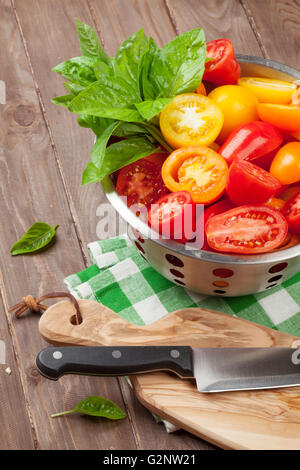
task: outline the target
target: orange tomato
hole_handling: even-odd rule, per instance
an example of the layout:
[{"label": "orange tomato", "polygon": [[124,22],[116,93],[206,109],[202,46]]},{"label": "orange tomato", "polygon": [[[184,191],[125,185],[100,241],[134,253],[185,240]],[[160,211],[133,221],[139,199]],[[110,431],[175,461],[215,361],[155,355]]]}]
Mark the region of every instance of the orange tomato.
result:
[{"label": "orange tomato", "polygon": [[263,205],[265,205],[272,208],[276,209],[280,211],[284,206],[285,205],[285,201],[281,199],[277,198],[271,198]]},{"label": "orange tomato", "polygon": [[259,116],[261,120],[268,122],[281,129],[293,132],[300,130],[300,107],[290,105],[286,105],[263,103],[259,103],[257,106],[257,111]]},{"label": "orange tomato", "polygon": [[201,94],[179,94],[164,108],[160,115],[160,126],[162,134],[171,147],[176,148],[193,145],[210,145],[216,138],[221,130],[223,123],[223,115],[220,109],[208,98]]},{"label": "orange tomato", "polygon": [[284,185],[292,184],[300,181],[300,142],[289,142],[279,149],[272,161],[270,169],[270,173],[278,179]]},{"label": "orange tomato", "polygon": [[195,203],[209,204],[220,198],[224,194],[228,172],[228,167],[226,162],[216,151],[204,146],[193,146],[178,149],[171,153],[165,161],[162,167],[162,177],[165,184],[169,190],[173,192],[180,191],[187,191],[191,194],[192,198]]},{"label": "orange tomato", "polygon": [[200,94],[206,96],[207,96],[206,88],[205,87],[202,81],[199,86],[197,88],[195,92],[195,93]]},{"label": "orange tomato", "polygon": [[221,110],[224,116],[224,124],[217,140],[222,143],[225,139],[231,130],[243,124],[258,120],[257,108],[258,100],[254,93],[250,90],[241,86],[235,85],[226,85],[215,88],[208,96]]}]

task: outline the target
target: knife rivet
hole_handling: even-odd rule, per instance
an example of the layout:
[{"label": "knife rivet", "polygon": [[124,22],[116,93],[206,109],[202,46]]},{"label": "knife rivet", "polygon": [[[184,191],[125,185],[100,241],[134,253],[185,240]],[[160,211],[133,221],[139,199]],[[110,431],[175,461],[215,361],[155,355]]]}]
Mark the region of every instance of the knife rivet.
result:
[{"label": "knife rivet", "polygon": [[117,350],[114,350],[112,353],[112,357],[116,359],[120,358],[122,355],[121,351]]},{"label": "knife rivet", "polygon": [[172,358],[176,358],[175,359],[179,357],[180,355],[179,351],[175,349],[174,349],[170,351],[170,354]]},{"label": "knife rivet", "polygon": [[61,359],[63,355],[62,354],[60,351],[55,351],[53,354],[53,358],[56,359]]}]

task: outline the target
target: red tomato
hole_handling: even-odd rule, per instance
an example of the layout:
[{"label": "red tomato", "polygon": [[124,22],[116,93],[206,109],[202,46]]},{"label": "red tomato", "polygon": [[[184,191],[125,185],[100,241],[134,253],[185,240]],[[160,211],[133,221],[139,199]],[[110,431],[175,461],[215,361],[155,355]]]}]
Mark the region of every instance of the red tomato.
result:
[{"label": "red tomato", "polygon": [[286,218],[289,225],[289,227],[290,231],[296,233],[296,234],[300,234],[300,192],[297,194],[289,200],[287,201],[282,211]]},{"label": "red tomato", "polygon": [[218,152],[227,162],[229,166],[235,158],[238,158],[246,160],[252,160],[261,157],[279,147],[283,141],[283,138],[277,128],[270,124],[262,121],[254,121],[249,123],[241,125],[230,132],[225,141],[220,148]]},{"label": "red tomato", "polygon": [[[206,208],[197,222],[197,231],[198,229],[200,234],[203,230],[205,226],[207,221],[212,217],[219,214],[223,213],[233,208],[233,205],[229,199],[226,198],[213,204]],[[204,230],[204,235],[203,244],[201,248],[204,250],[210,250],[210,248],[207,242],[207,238]]]},{"label": "red tomato", "polygon": [[193,238],[195,229],[195,205],[189,192],[185,191],[180,191],[168,194],[159,199],[156,203],[152,205],[148,213],[148,222],[151,228],[167,237],[174,239],[180,243],[184,243]]},{"label": "red tomato", "polygon": [[288,225],[286,219],[279,211],[265,206],[243,206],[232,209],[222,214],[210,218],[207,222],[205,227],[208,243],[210,247],[217,251],[244,254],[253,254],[269,252],[282,244],[288,232]]},{"label": "red tomato", "polygon": [[205,65],[205,70],[203,79],[208,81],[217,85],[236,84],[240,76],[240,67],[235,58],[233,46],[232,42],[228,39],[219,39],[208,42],[206,45],[207,51],[207,57],[212,60],[207,61]]},{"label": "red tomato", "polygon": [[238,205],[249,204],[261,204],[278,194],[282,186],[279,180],[263,169],[247,161],[237,159],[232,164],[229,171],[226,190],[228,196],[234,204]]},{"label": "red tomato", "polygon": [[168,193],[167,187],[165,186],[161,177],[161,166],[157,163],[143,158],[122,168],[117,178],[116,190],[119,195],[127,197],[127,204],[129,208],[134,204],[140,204],[148,207],[164,195]]}]

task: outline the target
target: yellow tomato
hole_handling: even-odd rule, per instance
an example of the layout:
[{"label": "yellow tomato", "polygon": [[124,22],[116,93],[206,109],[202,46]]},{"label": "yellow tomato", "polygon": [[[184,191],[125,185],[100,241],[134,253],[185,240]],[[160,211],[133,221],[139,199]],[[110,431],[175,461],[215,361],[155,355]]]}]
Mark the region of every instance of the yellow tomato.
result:
[{"label": "yellow tomato", "polygon": [[221,110],[224,116],[224,122],[222,130],[218,137],[217,141],[222,143],[225,139],[231,130],[240,125],[253,121],[258,120],[257,108],[258,100],[253,92],[241,86],[235,85],[224,85],[214,89],[208,96]]},{"label": "yellow tomato", "polygon": [[296,89],[296,84],[289,82],[267,78],[253,77],[241,77],[238,81],[238,85],[242,86],[252,91],[257,97],[260,102],[265,103],[284,104],[288,104],[291,100],[292,96]]},{"label": "yellow tomato", "polygon": [[160,126],[162,134],[171,147],[176,148],[184,147],[194,145],[210,145],[216,138],[220,132],[222,127],[224,118],[220,109],[208,98],[199,94],[182,94],[175,97],[163,110],[160,115]]},{"label": "yellow tomato", "polygon": [[270,173],[278,179],[284,185],[292,184],[300,181],[300,142],[290,142],[285,145],[278,151],[273,160],[270,169]]}]

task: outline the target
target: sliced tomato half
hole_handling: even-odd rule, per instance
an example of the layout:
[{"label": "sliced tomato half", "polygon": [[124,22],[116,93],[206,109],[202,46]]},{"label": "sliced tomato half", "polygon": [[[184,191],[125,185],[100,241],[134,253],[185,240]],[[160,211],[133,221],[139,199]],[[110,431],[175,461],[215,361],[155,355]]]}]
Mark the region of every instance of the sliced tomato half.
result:
[{"label": "sliced tomato half", "polygon": [[203,245],[200,248],[207,251],[211,251],[210,247],[207,242],[207,238],[204,230],[206,223],[210,218],[214,216],[225,212],[233,208],[233,204],[231,202],[228,198],[225,198],[207,207],[201,215],[197,221],[197,231],[200,235],[204,231]]},{"label": "sliced tomato half", "polygon": [[238,159],[233,161],[229,171],[226,190],[228,196],[234,204],[238,205],[249,204],[259,204],[264,203],[279,193],[282,186],[278,179],[265,170],[245,160],[240,160]]},{"label": "sliced tomato half", "polygon": [[116,190],[119,195],[127,197],[127,204],[129,208],[134,204],[138,204],[146,206],[147,208],[161,197],[168,193],[168,190],[163,181],[161,175],[161,165],[154,161],[151,161],[144,158],[122,168],[117,177]]},{"label": "sliced tomato half", "polygon": [[297,194],[288,201],[286,203],[282,211],[286,218],[289,225],[290,231],[291,231],[297,234],[300,234],[300,192]]},{"label": "sliced tomato half", "polygon": [[157,231],[167,238],[172,238],[179,242],[184,243],[192,239],[194,235],[195,225],[195,205],[190,194],[186,191],[180,191],[178,192],[170,193],[159,199],[156,203],[152,204],[148,214],[148,222],[151,228]]},{"label": "sliced tomato half", "polygon": [[210,218],[207,222],[205,228],[208,243],[211,248],[220,252],[225,252],[240,254],[252,254],[265,253],[273,250],[280,246],[284,241],[288,232],[288,224],[282,213],[274,209],[264,206],[254,206],[241,206],[230,210],[222,214]]},{"label": "sliced tomato half", "polygon": [[215,84],[218,85],[235,84],[240,76],[240,67],[235,58],[233,44],[229,39],[219,39],[208,42],[206,46],[207,50],[207,56],[208,60],[205,65],[205,70],[203,79]]}]

